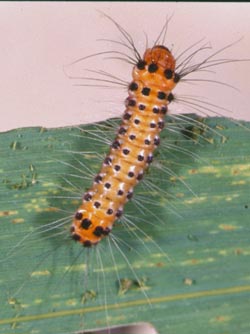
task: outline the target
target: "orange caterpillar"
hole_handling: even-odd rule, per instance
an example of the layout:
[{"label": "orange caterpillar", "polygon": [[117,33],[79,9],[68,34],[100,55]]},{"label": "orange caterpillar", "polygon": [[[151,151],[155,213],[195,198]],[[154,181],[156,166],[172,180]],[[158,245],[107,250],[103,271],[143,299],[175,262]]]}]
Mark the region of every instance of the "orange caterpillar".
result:
[{"label": "orange caterpillar", "polygon": [[153,159],[153,151],[160,144],[159,134],[164,126],[164,116],[167,111],[167,105],[173,100],[173,96],[171,92],[181,77],[175,71],[175,59],[169,50],[165,46],[157,45],[152,48],[146,50],[143,59],[139,59],[132,72],[133,80],[129,85],[129,95],[126,101],[126,109],[116,137],[111,146],[110,150],[103,163],[100,171],[95,178],[93,185],[83,196],[83,202],[77,211],[75,215],[71,230],[72,238],[87,247],[97,244],[101,239],[109,234],[115,221],[122,215],[125,203],[132,197],[134,187],[142,178],[145,170]]}]

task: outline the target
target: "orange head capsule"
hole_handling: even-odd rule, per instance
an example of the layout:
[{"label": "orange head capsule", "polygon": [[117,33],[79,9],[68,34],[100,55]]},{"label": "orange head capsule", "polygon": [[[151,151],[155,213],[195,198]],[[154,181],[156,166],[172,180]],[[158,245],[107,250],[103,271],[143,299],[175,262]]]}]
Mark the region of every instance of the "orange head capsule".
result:
[{"label": "orange head capsule", "polygon": [[153,64],[162,68],[174,71],[176,62],[171,52],[165,46],[157,45],[150,49],[147,49],[144,54],[143,59],[147,64],[151,64],[152,67],[154,65]]}]

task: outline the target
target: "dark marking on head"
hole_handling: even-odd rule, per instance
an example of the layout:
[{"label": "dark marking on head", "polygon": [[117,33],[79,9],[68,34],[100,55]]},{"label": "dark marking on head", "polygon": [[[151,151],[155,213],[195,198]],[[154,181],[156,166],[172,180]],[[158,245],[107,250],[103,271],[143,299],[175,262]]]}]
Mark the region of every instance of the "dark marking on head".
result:
[{"label": "dark marking on head", "polygon": [[146,139],[144,141],[145,145],[150,145],[151,144],[150,140]]},{"label": "dark marking on head", "polygon": [[175,73],[174,76],[174,82],[177,83],[180,81],[181,77],[178,73]]},{"label": "dark marking on head", "polygon": [[143,60],[139,60],[137,64],[137,68],[140,70],[144,70],[146,65],[146,62]]},{"label": "dark marking on head", "polygon": [[94,206],[95,208],[99,208],[101,205],[101,203],[97,201],[95,203],[94,201]]},{"label": "dark marking on head", "polygon": [[140,122],[140,120],[139,119],[135,119],[134,122],[134,123],[138,125]]},{"label": "dark marking on head", "polygon": [[132,133],[129,137],[130,140],[135,140],[136,138],[137,137],[133,134]]},{"label": "dark marking on head", "polygon": [[134,172],[130,172],[132,171],[128,172],[128,176],[131,178],[134,177]]},{"label": "dark marking on head", "polygon": [[164,77],[165,75],[166,79],[171,79],[173,76],[173,71],[170,69],[166,69],[164,72]]},{"label": "dark marking on head", "polygon": [[158,69],[158,65],[154,63],[151,63],[150,65],[149,63],[148,70],[149,73],[153,73],[157,71]]}]

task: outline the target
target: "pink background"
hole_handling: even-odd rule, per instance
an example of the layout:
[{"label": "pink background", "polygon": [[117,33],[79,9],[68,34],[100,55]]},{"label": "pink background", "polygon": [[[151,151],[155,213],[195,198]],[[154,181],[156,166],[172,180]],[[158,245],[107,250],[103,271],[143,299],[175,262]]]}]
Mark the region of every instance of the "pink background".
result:
[{"label": "pink background", "polygon": [[[0,131],[5,131],[16,127],[35,126],[53,127],[79,124],[121,115],[124,109],[123,101],[127,95],[125,88],[106,89],[95,87],[78,87],[73,84],[85,81],[70,80],[69,75],[94,75],[85,71],[85,69],[104,69],[129,82],[131,77],[131,66],[118,60],[104,60],[105,56],[89,58],[75,65],[64,67],[79,58],[103,51],[122,49],[111,42],[96,41],[101,38],[119,40],[120,35],[114,25],[97,10],[102,10],[122,25],[132,36],[141,53],[145,48],[145,32],[152,44],[161,30],[167,16],[174,14],[169,26],[167,42],[167,46],[178,54],[192,44],[203,38],[216,50],[243,37],[241,41],[225,52],[221,57],[238,59],[250,58],[250,3],[191,3],[101,2],[79,2],[75,3],[65,2],[0,2],[0,39],[1,43],[0,64],[0,74],[1,118]],[[193,95],[229,109],[231,113],[221,110],[216,110],[220,113],[234,118],[250,120],[249,104],[250,80],[250,62],[241,62],[216,67],[217,76],[212,76],[204,72],[204,77],[225,82],[238,88],[239,92],[226,87],[208,83],[196,84],[180,84],[175,91],[180,97],[184,94]],[[180,104],[176,104],[171,107],[171,112],[191,112]]]}]

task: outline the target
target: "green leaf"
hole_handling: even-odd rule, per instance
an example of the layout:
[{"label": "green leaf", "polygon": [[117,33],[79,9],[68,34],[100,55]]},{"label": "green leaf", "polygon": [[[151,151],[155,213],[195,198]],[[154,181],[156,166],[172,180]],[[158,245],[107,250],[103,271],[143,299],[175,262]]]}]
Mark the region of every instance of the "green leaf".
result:
[{"label": "green leaf", "polygon": [[20,129],[0,134],[0,250],[0,333],[55,333],[70,333],[85,329],[145,321],[153,324],[160,333],[190,334],[207,333],[249,333],[250,291],[250,248],[249,244],[250,172],[249,126],[246,122],[241,126],[223,118],[204,119],[201,127],[185,124],[185,131],[180,131],[181,124],[169,121],[172,131],[164,130],[162,134],[161,145],[155,156],[155,161],[147,172],[144,182],[137,187],[134,200],[126,205],[125,221],[117,222],[113,230],[114,242],[108,237],[93,249],[84,249],[69,239],[69,230],[72,217],[81,201],[82,193],[90,186],[93,175],[99,171],[101,159],[107,151],[107,140],[114,136],[117,120],[82,127],[53,129],[33,128]]}]

